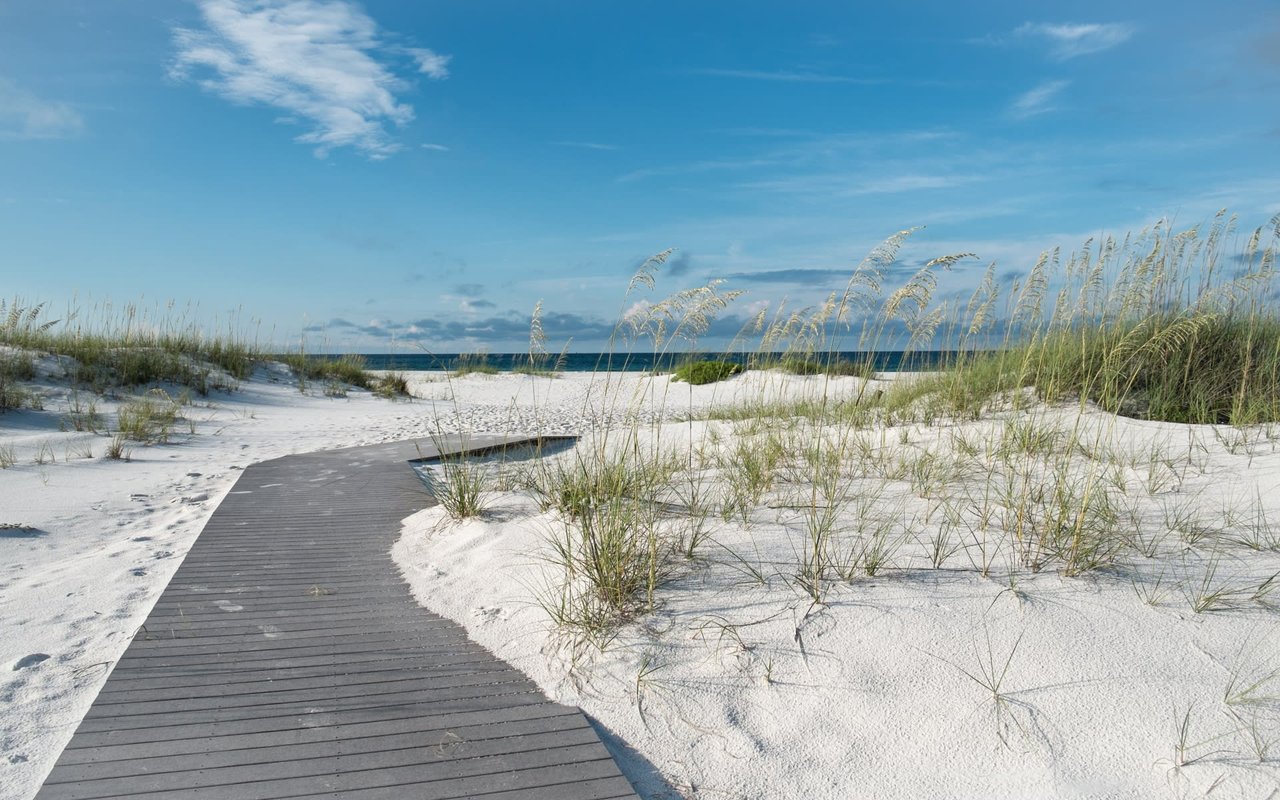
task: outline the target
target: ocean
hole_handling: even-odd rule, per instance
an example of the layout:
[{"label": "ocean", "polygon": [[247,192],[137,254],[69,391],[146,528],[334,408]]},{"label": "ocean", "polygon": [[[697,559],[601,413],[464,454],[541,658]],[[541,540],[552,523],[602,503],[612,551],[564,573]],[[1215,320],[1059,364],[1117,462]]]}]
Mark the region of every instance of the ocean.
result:
[{"label": "ocean", "polygon": [[[755,353],[703,354],[677,353],[658,354],[648,353],[566,353],[558,367],[566,372],[623,371],[629,372],[668,371],[689,359],[718,359],[746,365],[758,365],[769,358],[782,359],[786,354],[763,355]],[[375,370],[430,371],[456,368],[461,364],[483,363],[504,372],[531,364],[528,353],[458,354],[395,353],[391,354],[352,354],[346,357],[363,359],[365,368]],[[920,352],[884,351],[868,353],[850,351],[823,355],[815,363],[825,365],[833,359],[849,365],[871,363],[876,371],[889,372],[929,369],[957,355],[951,351],[928,351]],[[550,355],[541,363],[548,367],[555,366],[560,356]],[[339,355],[317,355],[312,358],[337,359],[345,357]]]}]

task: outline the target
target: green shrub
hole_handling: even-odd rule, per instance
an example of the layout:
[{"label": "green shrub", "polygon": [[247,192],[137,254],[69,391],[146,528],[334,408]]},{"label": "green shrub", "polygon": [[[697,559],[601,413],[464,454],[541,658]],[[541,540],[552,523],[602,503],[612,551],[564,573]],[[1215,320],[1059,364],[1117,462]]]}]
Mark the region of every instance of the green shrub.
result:
[{"label": "green shrub", "polygon": [[701,385],[721,381],[741,372],[742,368],[739,364],[731,362],[718,360],[701,360],[688,362],[677,366],[673,376],[673,380],[687,382],[692,385]]}]

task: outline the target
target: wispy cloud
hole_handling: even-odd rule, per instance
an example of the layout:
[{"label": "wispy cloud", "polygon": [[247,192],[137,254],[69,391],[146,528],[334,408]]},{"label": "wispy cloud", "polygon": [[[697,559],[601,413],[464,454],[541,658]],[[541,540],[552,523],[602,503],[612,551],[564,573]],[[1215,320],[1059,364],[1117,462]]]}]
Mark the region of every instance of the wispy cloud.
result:
[{"label": "wispy cloud", "polygon": [[720,68],[693,69],[691,74],[716,77],[781,82],[875,85],[889,83],[888,79],[834,75],[809,71],[724,69]]},{"label": "wispy cloud", "polygon": [[449,76],[448,65],[453,56],[441,54],[426,48],[409,48],[408,52],[417,61],[419,72],[434,80],[443,80]]},{"label": "wispy cloud", "polygon": [[953,188],[983,180],[982,176],[970,174],[933,174],[913,173],[870,178],[840,174],[824,174],[804,175],[747,183],[743,188],[784,193],[823,194],[848,197],[865,195],[892,194],[916,191]]},{"label": "wispy cloud", "polygon": [[1055,107],[1052,102],[1071,82],[1064,80],[1054,80],[1045,82],[1015,98],[1009,109],[1010,115],[1016,119],[1025,119],[1053,111]]},{"label": "wispy cloud", "polygon": [[615,179],[617,183],[626,183],[653,177],[671,175],[680,175],[688,173],[698,173],[740,170],[775,164],[774,159],[754,158],[753,159],[733,160],[702,161],[685,164],[671,165],[640,169],[622,175]]},{"label": "wispy cloud", "polygon": [[0,139],[46,139],[67,138],[80,134],[84,128],[83,119],[77,111],[66,103],[42,99],[21,88],[10,80],[0,78]]},{"label": "wispy cloud", "polygon": [[1014,34],[1019,37],[1036,37],[1049,40],[1051,57],[1060,60],[1065,60],[1110,49],[1130,39],[1137,30],[1133,25],[1126,23],[1034,23],[1028,22],[1015,29]]},{"label": "wispy cloud", "polygon": [[450,148],[444,145],[435,143],[424,143],[419,146],[423,149],[442,152],[446,152],[450,150]]},{"label": "wispy cloud", "polygon": [[353,146],[373,158],[382,158],[401,148],[388,134],[386,125],[404,126],[414,118],[413,108],[395,96],[408,85],[391,70],[392,58],[410,56],[422,74],[434,79],[446,78],[449,57],[421,48],[398,48],[384,43],[375,21],[353,4],[344,0],[198,0],[205,29],[175,28],[174,36],[177,52],[170,73],[176,80],[194,80],[203,88],[238,104],[271,106],[287,112],[291,120],[307,121],[312,129],[296,139],[315,146],[319,157],[336,147]]},{"label": "wispy cloud", "polygon": [[566,147],[602,151],[615,151],[621,149],[616,145],[587,141],[555,141],[554,145]]}]

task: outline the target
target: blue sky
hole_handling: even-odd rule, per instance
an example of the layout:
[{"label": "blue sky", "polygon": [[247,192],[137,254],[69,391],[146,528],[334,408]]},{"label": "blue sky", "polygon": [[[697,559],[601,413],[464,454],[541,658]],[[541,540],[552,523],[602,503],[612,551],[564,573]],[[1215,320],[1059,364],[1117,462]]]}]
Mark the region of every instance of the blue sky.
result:
[{"label": "blue sky", "polygon": [[946,277],[943,290],[964,291],[992,260],[1004,276],[1023,272],[1046,247],[1072,247],[1098,232],[1124,233],[1166,216],[1188,226],[1227,206],[1250,228],[1280,211],[1280,13],[1275,1],[1075,3],[655,2],[308,0],[7,0],[0,12],[0,290],[30,302],[198,305],[197,317],[260,320],[260,337],[320,350],[523,350],[534,303],[543,301],[549,346],[592,350],[619,314],[630,272],[650,253],[679,248],[658,282],[658,296],[719,278],[744,293],[731,313],[743,317],[766,303],[807,304],[838,288],[868,249],[899,229],[924,225],[901,255],[905,265],[950,252],[973,251],[982,259]]}]

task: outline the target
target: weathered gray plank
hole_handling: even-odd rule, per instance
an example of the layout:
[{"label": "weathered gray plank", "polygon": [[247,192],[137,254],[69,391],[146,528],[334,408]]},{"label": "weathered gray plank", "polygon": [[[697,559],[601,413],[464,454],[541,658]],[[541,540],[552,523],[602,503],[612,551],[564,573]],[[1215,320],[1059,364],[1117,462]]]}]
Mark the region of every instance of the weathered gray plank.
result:
[{"label": "weathered gray plank", "polygon": [[[586,724],[585,720],[571,709],[544,702],[519,706],[504,706],[496,710],[475,710],[427,716],[409,714],[400,719],[383,718],[373,722],[298,728],[170,740],[98,745],[66,750],[63,756],[67,765],[156,759],[172,770],[174,763],[193,768],[219,753],[226,753],[232,759],[254,759],[264,753],[268,759],[274,748],[327,743],[340,747],[345,743],[382,736],[419,735],[426,741],[438,741],[451,732],[464,738],[477,738],[496,736],[529,722],[552,729]],[[187,756],[180,761],[173,756]]]},{"label": "weathered gray plank", "polygon": [[[167,756],[150,756],[142,766],[148,776],[218,769],[272,766],[284,762],[312,762],[313,767],[308,774],[323,774],[326,770],[313,768],[319,760],[338,757],[351,758],[366,754],[424,749],[424,742],[435,742],[428,747],[444,757],[467,747],[469,755],[477,755],[475,744],[496,741],[515,742],[533,735],[574,733],[573,743],[587,743],[596,734],[578,715],[564,714],[550,718],[539,716],[508,720],[501,724],[486,724],[463,726],[407,726],[400,731],[362,736],[351,730],[341,738],[321,738],[303,742],[279,742],[277,737],[264,738],[264,743],[256,747],[215,750],[195,753],[179,762]],[[116,758],[81,762],[70,766],[62,773],[62,782],[78,782],[131,776],[138,768],[137,759],[124,759]],[[364,766],[357,759],[352,766]],[[268,777],[284,777],[277,773]]]},{"label": "weathered gray plank", "polygon": [[151,744],[168,749],[172,742],[183,739],[237,738],[248,734],[277,733],[307,729],[341,727],[367,723],[384,724],[416,719],[448,718],[475,712],[491,712],[500,720],[508,710],[525,706],[544,706],[550,703],[541,693],[525,688],[506,692],[489,692],[476,697],[424,704],[402,704],[364,709],[350,709],[340,714],[326,712],[302,715],[268,716],[201,725],[168,724],[129,730],[84,731],[82,736],[79,730],[67,750],[115,745]]},{"label": "weathered gray plank", "polygon": [[[432,751],[425,747],[417,756],[426,763],[396,763],[394,757],[370,768],[312,776],[262,777],[234,783],[202,782],[200,773],[180,773],[177,777],[186,781],[175,786],[147,786],[148,775],[138,776],[132,780],[146,787],[141,792],[128,787],[129,780],[46,784],[50,796],[62,800],[85,800],[89,798],[145,797],[151,800],[179,800],[187,798],[234,798],[238,800],[273,800],[297,797],[322,797],[342,791],[352,797],[410,797],[421,800],[483,796],[485,792],[503,791],[605,777],[616,774],[617,767],[598,741],[592,744],[550,748],[507,754],[436,761],[424,754]],[[389,794],[372,794],[377,788],[394,790]],[[295,765],[289,761],[277,766],[287,770]],[[220,773],[213,780],[225,779]]]},{"label": "weathered gray plank", "polygon": [[270,785],[288,781],[296,786],[304,781],[324,792],[341,774],[354,785],[375,785],[387,777],[363,773],[418,770],[434,779],[469,776],[505,768],[512,760],[541,766],[572,754],[583,757],[571,760],[595,759],[608,756],[590,726],[558,731],[537,731],[527,734],[475,741],[443,737],[428,745],[420,734],[405,736],[397,741],[384,739],[371,749],[350,753],[311,754],[296,751],[270,761],[138,774],[121,763],[78,768],[76,777],[61,781],[75,786],[66,793],[71,797],[97,797],[179,790],[192,785],[220,786],[254,784],[265,790],[264,795],[271,798],[277,790]]},{"label": "weathered gray plank", "polygon": [[461,628],[416,606],[389,554],[402,518],[431,502],[406,462],[431,447],[406,443],[293,456],[250,466],[214,512],[42,787],[39,798],[173,797],[275,800],[290,797],[377,798],[541,797],[592,800],[635,797],[595,731],[578,711],[550,703],[527,678],[472,642]]}]

